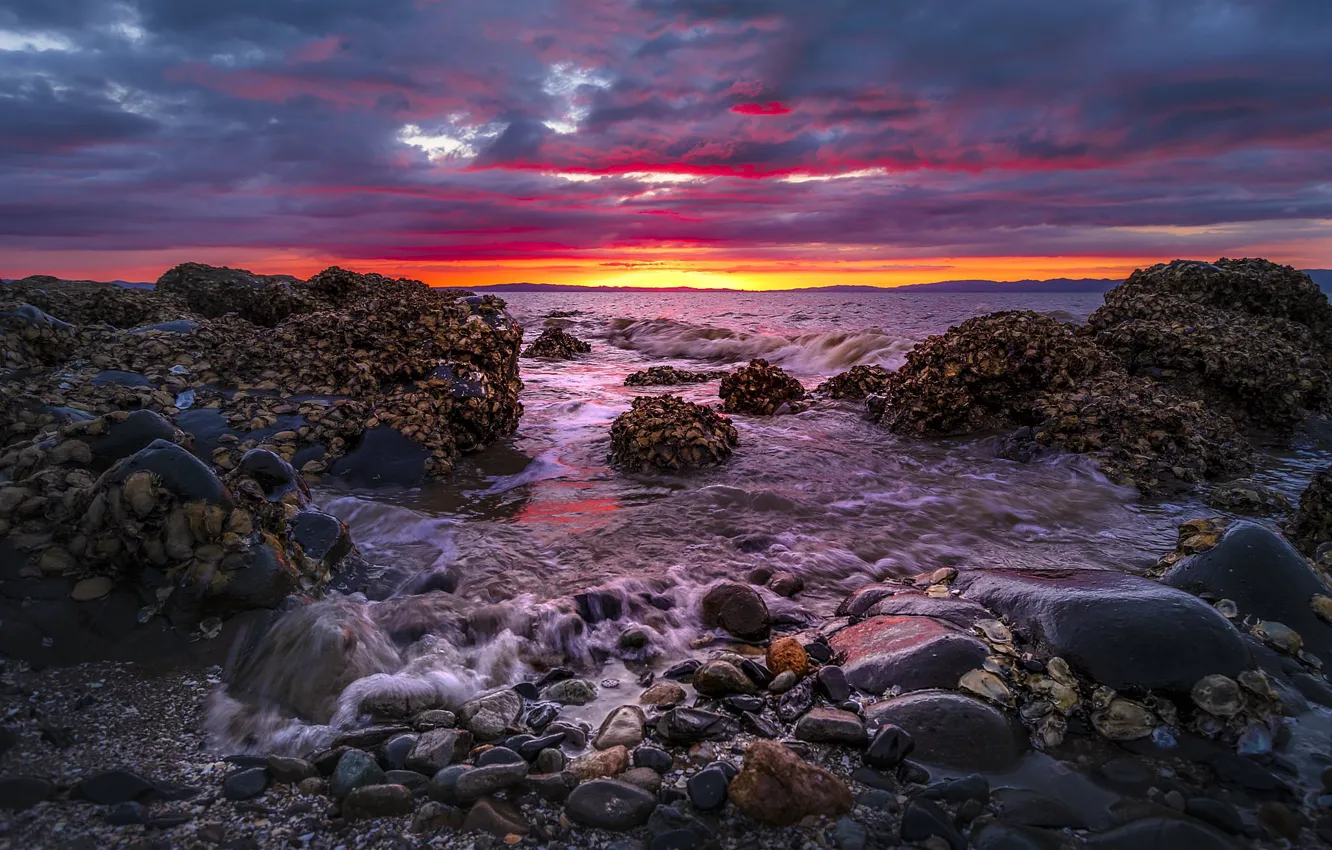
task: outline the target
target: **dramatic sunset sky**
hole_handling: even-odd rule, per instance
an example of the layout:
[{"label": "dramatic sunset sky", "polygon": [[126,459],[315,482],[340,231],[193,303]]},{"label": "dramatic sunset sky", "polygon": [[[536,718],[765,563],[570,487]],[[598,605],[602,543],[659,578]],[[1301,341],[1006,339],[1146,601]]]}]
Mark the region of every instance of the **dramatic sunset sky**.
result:
[{"label": "dramatic sunset sky", "polygon": [[150,280],[185,259],[305,275],[332,264],[459,285],[517,281],[770,288],[834,283],[891,284],[964,278],[1118,277],[1137,266],[1174,257],[1265,256],[1302,267],[1332,267],[1332,0],[28,0],[0,3],[0,278],[40,272],[99,279]]}]

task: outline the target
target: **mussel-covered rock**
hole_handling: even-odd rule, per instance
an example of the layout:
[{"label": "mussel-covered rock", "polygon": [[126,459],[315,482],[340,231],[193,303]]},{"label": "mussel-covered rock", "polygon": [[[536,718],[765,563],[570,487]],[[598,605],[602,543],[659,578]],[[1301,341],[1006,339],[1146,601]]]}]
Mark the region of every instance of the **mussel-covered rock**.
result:
[{"label": "mussel-covered rock", "polygon": [[1240,514],[1263,516],[1273,516],[1287,514],[1291,509],[1291,504],[1284,494],[1253,479],[1239,479],[1217,484],[1208,495],[1208,505],[1214,508]]},{"label": "mussel-covered rock", "polygon": [[665,386],[703,383],[725,377],[728,374],[724,371],[693,371],[678,369],[672,366],[652,366],[644,370],[634,372],[624,379],[624,386]]},{"label": "mussel-covered rock", "polygon": [[874,394],[884,393],[888,388],[891,372],[883,367],[875,365],[858,365],[845,372],[836,375],[819,384],[814,393],[822,394],[834,399],[862,399]]},{"label": "mussel-covered rock", "polygon": [[746,366],[731,373],[722,380],[719,390],[723,411],[752,415],[772,415],[785,404],[790,408],[797,407],[806,395],[803,385],[780,368],[769,363],[763,359],[754,359]]},{"label": "mussel-covered rock", "polygon": [[591,346],[560,328],[548,327],[522,352],[522,357],[539,357],[555,359],[570,359],[578,354],[591,352]]},{"label": "mussel-covered rock", "polygon": [[1320,544],[1332,541],[1332,465],[1317,471],[1301,494],[1298,507],[1286,528],[1286,535],[1306,555],[1313,556]]},{"label": "mussel-covered rock", "polygon": [[158,292],[178,297],[191,311],[207,318],[214,318],[233,313],[254,324],[273,327],[293,313],[310,311],[315,306],[302,296],[299,279],[285,275],[259,275],[246,270],[192,263],[186,263],[175,267],[163,274],[157,283]]},{"label": "mussel-covered rock", "polygon": [[1214,263],[1176,261],[1138,270],[1106,296],[1105,303],[1087,321],[1098,345],[1122,359],[1132,373],[1184,384],[1201,390],[1210,404],[1238,418],[1263,425],[1290,427],[1326,402],[1329,390],[1327,332],[1332,326],[1332,305],[1311,278],[1293,268],[1258,259],[1222,259]]},{"label": "mussel-covered rock", "polygon": [[1034,423],[1033,407],[1040,395],[1048,391],[1074,388],[1106,367],[1106,358],[1094,344],[1075,335],[1071,327],[1032,311],[1008,311],[973,318],[919,344],[907,356],[906,364],[891,376],[884,402],[876,406],[876,419],[896,432],[919,436],[954,435]]},{"label": "mussel-covered rock", "polygon": [[626,470],[670,469],[675,470],[719,465],[729,458],[738,442],[738,434],[730,419],[705,406],[686,401],[680,397],[667,395],[635,398],[629,411],[616,418],[611,427],[611,462]]}]

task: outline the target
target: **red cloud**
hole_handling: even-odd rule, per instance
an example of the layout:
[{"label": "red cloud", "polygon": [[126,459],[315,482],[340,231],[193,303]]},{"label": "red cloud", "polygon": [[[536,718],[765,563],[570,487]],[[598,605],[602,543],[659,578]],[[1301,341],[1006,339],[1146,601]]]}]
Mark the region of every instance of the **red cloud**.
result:
[{"label": "red cloud", "polygon": [[739,104],[731,107],[732,112],[744,115],[783,115],[792,113],[792,109],[784,104],[775,101],[764,104],[752,103]]}]

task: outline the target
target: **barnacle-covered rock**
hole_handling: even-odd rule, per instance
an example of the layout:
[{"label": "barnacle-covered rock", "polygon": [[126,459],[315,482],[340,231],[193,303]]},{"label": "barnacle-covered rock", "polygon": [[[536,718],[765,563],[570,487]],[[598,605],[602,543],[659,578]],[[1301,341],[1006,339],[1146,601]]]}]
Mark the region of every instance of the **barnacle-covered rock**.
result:
[{"label": "barnacle-covered rock", "polygon": [[6,283],[0,291],[6,297],[31,305],[73,326],[89,326],[108,325],[115,328],[132,328],[177,318],[188,309],[183,304],[150,289],[102,282],[65,280],[45,275],[34,275]]},{"label": "barnacle-covered rock", "polygon": [[1301,494],[1298,507],[1285,530],[1287,536],[1300,551],[1309,556],[1314,555],[1320,544],[1332,541],[1332,465],[1317,471]]},{"label": "barnacle-covered rock", "polygon": [[629,411],[616,418],[611,427],[611,462],[624,469],[634,471],[656,468],[673,470],[719,465],[728,459],[738,442],[738,434],[730,420],[708,407],[689,402],[676,395],[636,397]]},{"label": "barnacle-covered rock", "polygon": [[556,359],[571,359],[577,354],[591,352],[591,346],[560,328],[548,326],[522,353],[522,357],[540,357]]},{"label": "barnacle-covered rock", "polygon": [[1077,387],[1049,392],[1039,397],[1032,409],[1040,423],[1011,437],[1001,453],[1017,460],[1030,453],[1024,442],[1094,456],[1104,474],[1116,482],[1137,487],[1145,495],[1200,483],[1206,479],[1247,470],[1252,462],[1252,451],[1230,418],[1213,410],[1201,400],[1190,398],[1154,381],[1109,369]]},{"label": "barnacle-covered rock", "polygon": [[773,415],[784,405],[793,409],[800,406],[806,395],[803,385],[780,368],[769,363],[763,359],[754,359],[746,366],[731,373],[722,380],[719,390],[723,410],[727,412],[754,415]]},{"label": "barnacle-covered rock", "polygon": [[1213,405],[1236,417],[1262,425],[1290,427],[1327,403],[1329,390],[1327,331],[1332,328],[1332,307],[1320,289],[1302,272],[1261,259],[1219,260],[1213,264],[1180,260],[1140,270],[1105,296],[1105,304],[1087,320],[1097,344],[1120,357],[1132,373],[1184,384],[1202,391]]},{"label": "barnacle-covered rock", "polygon": [[845,372],[836,375],[819,384],[814,393],[822,394],[834,399],[862,399],[868,396],[885,392],[888,387],[891,372],[883,367],[874,365],[858,365]]},{"label": "barnacle-covered rock", "polygon": [[683,370],[670,366],[652,366],[644,370],[635,372],[625,377],[624,386],[666,386],[702,383],[723,378],[728,374],[724,371],[695,371]]},{"label": "barnacle-covered rock", "polygon": [[910,352],[903,367],[892,374],[883,399],[870,408],[876,419],[896,432],[918,436],[947,436],[1037,423],[1033,410],[1037,399],[1045,392],[1073,389],[1106,368],[1106,358],[1093,343],[1074,334],[1071,327],[1033,311],[1008,311],[976,317],[948,330],[945,334],[929,337]]},{"label": "barnacle-covered rock", "polygon": [[242,269],[215,267],[197,263],[184,263],[169,270],[158,279],[157,288],[161,293],[179,298],[191,311],[207,318],[215,318],[232,313],[254,324],[273,327],[292,314],[316,309],[310,298],[304,298],[299,279],[286,275],[261,275]]}]

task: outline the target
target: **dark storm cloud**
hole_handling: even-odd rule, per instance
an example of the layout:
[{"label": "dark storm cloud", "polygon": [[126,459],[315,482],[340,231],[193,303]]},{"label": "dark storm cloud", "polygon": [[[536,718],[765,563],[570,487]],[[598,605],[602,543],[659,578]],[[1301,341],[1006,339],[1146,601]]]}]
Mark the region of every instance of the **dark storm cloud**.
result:
[{"label": "dark storm cloud", "polygon": [[[123,0],[9,0],[0,20],[0,249],[163,249],[199,245],[269,247],[368,258],[578,258],[620,262],[605,254],[626,246],[711,244],[738,257],[778,255],[792,245],[855,249],[859,255],[1099,252],[1128,254],[1179,243],[1180,237],[1143,230],[1234,225],[1240,234],[1276,235],[1280,222],[1332,218],[1332,199],[1324,188],[1332,145],[1332,4],[1321,0],[964,0],[949,4],[871,0],[493,0],[484,4],[416,0]],[[635,171],[699,175],[698,183],[641,182]],[[798,183],[784,176],[867,176]],[[556,172],[609,176],[590,182],[565,180]],[[1219,228],[1194,243],[1211,246],[1229,231]]]}]

